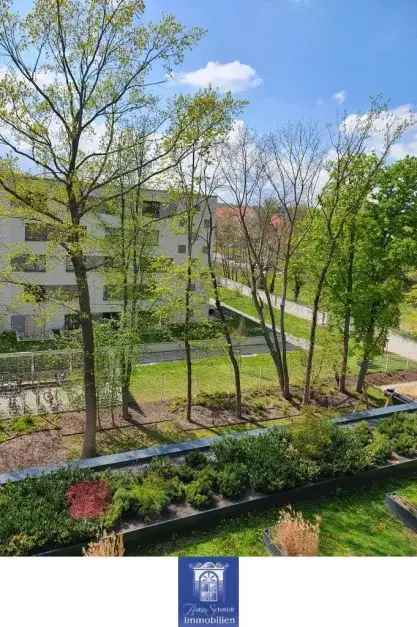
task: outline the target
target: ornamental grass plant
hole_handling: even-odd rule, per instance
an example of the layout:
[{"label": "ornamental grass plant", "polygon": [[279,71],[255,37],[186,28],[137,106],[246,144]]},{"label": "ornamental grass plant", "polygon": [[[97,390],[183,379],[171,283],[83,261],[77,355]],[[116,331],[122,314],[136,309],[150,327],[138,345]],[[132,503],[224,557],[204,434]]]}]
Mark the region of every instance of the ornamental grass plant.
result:
[{"label": "ornamental grass plant", "polygon": [[303,516],[301,512],[297,512],[290,507],[283,511],[277,523],[271,530],[271,540],[285,555],[292,556],[318,556],[319,548],[320,517],[316,517],[314,522],[307,521]]}]

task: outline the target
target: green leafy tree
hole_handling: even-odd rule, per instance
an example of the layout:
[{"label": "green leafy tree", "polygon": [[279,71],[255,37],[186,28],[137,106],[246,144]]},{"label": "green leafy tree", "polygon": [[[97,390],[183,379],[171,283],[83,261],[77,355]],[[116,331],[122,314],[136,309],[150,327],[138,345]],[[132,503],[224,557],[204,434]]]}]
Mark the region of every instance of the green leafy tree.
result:
[{"label": "green leafy tree", "polygon": [[[311,396],[311,387],[319,310],[328,274],[334,260],[339,242],[343,232],[352,215],[366,198],[372,189],[379,172],[383,167],[392,146],[411,123],[410,120],[398,120],[388,114],[385,106],[377,101],[373,101],[369,112],[364,115],[349,116],[339,125],[335,134],[331,136],[332,158],[327,164],[328,180],[319,196],[316,214],[316,235],[312,237],[312,247],[315,252],[315,288],[313,297],[312,318],[310,329],[303,397],[303,403],[309,404]],[[352,172],[352,167],[361,157],[369,152],[369,139],[376,134],[380,136],[382,147],[372,167],[360,181],[354,191],[354,202],[346,202],[345,190]]]},{"label": "green leafy tree", "polygon": [[[165,76],[182,60],[184,53],[203,35],[200,29],[185,30],[172,16],[166,16],[158,24],[144,22],[145,3],[139,0],[36,0],[27,16],[15,12],[11,0],[4,0],[0,7],[0,50],[8,68],[0,81],[0,145],[10,153],[1,163],[0,185],[14,202],[14,213],[35,220],[53,230],[55,239],[72,261],[76,278],[84,355],[84,380],[86,419],[82,456],[93,456],[96,452],[97,397],[95,375],[95,346],[85,250],[88,240],[84,227],[85,219],[118,195],[112,186],[132,169],[129,163],[122,169],[111,160],[117,141],[116,129],[133,115],[154,108],[155,101],[150,89],[158,81],[157,70]],[[166,150],[172,150],[184,129],[178,128]],[[41,186],[38,175],[49,178],[48,184]]]},{"label": "green leafy tree", "polygon": [[181,211],[178,226],[185,233],[187,246],[185,267],[184,296],[184,341],[187,375],[187,397],[186,416],[190,421],[192,409],[192,356],[190,331],[194,313],[193,307],[195,279],[198,278],[198,261],[194,256],[195,246],[201,236],[204,219],[207,215],[207,196],[203,191],[203,178],[207,171],[207,161],[215,146],[222,141],[231,127],[233,117],[241,108],[243,103],[234,99],[230,94],[222,96],[211,89],[202,91],[193,97],[185,96],[177,100],[175,117],[172,132],[177,135],[176,127],[186,126],[187,130],[178,144],[178,151],[188,147],[188,157],[181,160],[177,158],[176,177],[172,191],[173,196]]},{"label": "green leafy tree", "polygon": [[417,158],[408,157],[382,170],[375,187],[357,221],[357,240],[353,271],[352,319],[355,338],[361,347],[361,363],[356,388],[358,392],[362,391],[371,359],[384,351],[390,328],[398,326],[400,317],[400,306],[404,299],[408,287],[407,272],[416,266],[417,258],[417,242],[415,237],[417,208]]}]

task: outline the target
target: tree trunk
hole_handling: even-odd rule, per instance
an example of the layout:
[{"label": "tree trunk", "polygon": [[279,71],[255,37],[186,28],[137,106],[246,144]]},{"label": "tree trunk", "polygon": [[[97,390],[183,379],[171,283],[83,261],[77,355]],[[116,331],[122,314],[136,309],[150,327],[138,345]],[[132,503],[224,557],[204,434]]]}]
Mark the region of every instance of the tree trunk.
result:
[{"label": "tree trunk", "polygon": [[311,383],[316,336],[319,307],[320,301],[325,279],[333,256],[333,246],[331,252],[324,267],[322,268],[316,290],[312,312],[312,318],[310,330],[309,344],[305,377],[303,400],[303,404],[309,404],[311,399]]},{"label": "tree trunk", "polygon": [[189,232],[188,243],[188,251],[187,276],[185,296],[185,321],[184,336],[185,356],[187,375],[187,389],[186,412],[186,419],[190,422],[192,414],[192,364],[191,347],[189,334],[192,311],[191,310],[191,298],[192,276],[192,262],[191,239],[190,235],[192,226],[189,225],[188,234]]},{"label": "tree trunk", "polygon": [[76,255],[72,257],[79,295],[80,319],[80,324],[82,333],[83,347],[84,385],[86,418],[82,454],[82,458],[94,457],[96,453],[97,408],[97,398],[95,368],[95,348],[94,333],[86,268],[82,256]]},{"label": "tree trunk", "polygon": [[364,385],[369,366],[369,359],[364,356],[362,361],[361,364],[357,379],[356,390],[360,394],[363,390]]},{"label": "tree trunk", "polygon": [[131,365],[130,360],[123,356],[122,363],[122,370],[121,377],[122,375],[121,385],[122,407],[122,414],[123,420],[127,421],[129,418],[129,411],[130,389],[131,369]]},{"label": "tree trunk", "polygon": [[215,305],[222,324],[223,333],[227,344],[228,355],[233,368],[235,384],[236,404],[236,416],[241,419],[242,413],[242,399],[241,382],[239,365],[235,354],[230,334],[221,304],[218,287],[217,278],[213,268],[210,255],[209,256],[209,264],[211,279],[215,297]]},{"label": "tree trunk", "polygon": [[289,399],[291,395],[290,392],[288,366],[286,343],[285,318],[285,311],[287,294],[288,284],[288,276],[289,256],[287,251],[284,267],[283,276],[283,285],[280,306],[280,330],[281,340],[282,360],[284,384],[284,398]]},{"label": "tree trunk", "polygon": [[[251,284],[252,298],[260,320],[263,333],[266,343],[268,347],[276,369],[281,393],[284,394],[285,385],[282,366],[281,352],[276,334],[275,324],[272,325],[273,333],[273,342],[271,339],[271,333],[266,323],[262,304],[258,297],[257,291],[256,280],[253,269],[252,264],[249,264],[251,275]],[[270,314],[272,308],[270,306]],[[272,309],[272,316],[274,315]]]},{"label": "tree trunk", "polygon": [[367,332],[364,342],[363,356],[358,375],[357,380],[356,386],[356,390],[359,394],[363,391],[364,385],[370,362],[371,348],[373,342],[374,330],[374,324],[372,323]]},{"label": "tree trunk", "polygon": [[347,369],[349,352],[350,336],[351,315],[349,307],[345,314],[343,329],[343,343],[341,364],[341,368],[339,382],[339,391],[346,393],[346,387]]},{"label": "tree trunk", "polygon": [[346,295],[345,312],[343,330],[343,343],[341,367],[339,386],[340,391],[346,392],[346,381],[350,339],[351,313],[352,307],[353,285],[353,270],[355,251],[356,225],[354,220],[350,228],[349,254],[347,268],[347,278]]},{"label": "tree trunk", "polygon": [[293,289],[294,301],[297,302],[298,302],[299,295],[301,290],[302,284],[298,279],[297,281],[297,277],[294,277],[294,285]]}]

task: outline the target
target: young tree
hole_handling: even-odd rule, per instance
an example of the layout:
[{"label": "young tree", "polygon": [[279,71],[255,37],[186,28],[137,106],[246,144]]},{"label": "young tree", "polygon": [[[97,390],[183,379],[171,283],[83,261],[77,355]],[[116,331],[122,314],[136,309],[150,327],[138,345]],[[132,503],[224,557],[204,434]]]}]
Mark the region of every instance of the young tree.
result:
[{"label": "young tree", "polygon": [[310,232],[312,222],[311,215],[317,200],[317,187],[323,164],[323,150],[319,134],[315,127],[297,123],[270,134],[265,138],[263,150],[268,180],[272,188],[281,222],[280,227],[285,233],[280,248],[282,259],[282,284],[280,298],[280,332],[282,351],[282,363],[284,383],[284,394],[287,398],[290,394],[290,382],[287,358],[285,320],[286,305],[292,261],[303,242]]},{"label": "young tree", "polygon": [[187,372],[187,396],[186,417],[190,421],[192,410],[192,359],[190,329],[193,317],[193,303],[194,279],[197,266],[193,251],[196,243],[200,237],[204,218],[207,213],[208,198],[204,191],[202,179],[207,171],[207,159],[213,149],[225,136],[231,126],[233,116],[241,107],[243,102],[234,100],[229,93],[222,97],[210,88],[201,92],[192,98],[184,96],[177,101],[176,121],[181,126],[186,126],[187,130],[178,146],[178,150],[188,149],[188,159],[177,159],[176,180],[173,193],[183,214],[179,220],[186,234],[187,252],[184,303],[184,342]]},{"label": "young tree", "polygon": [[[289,397],[285,383],[282,360],[282,352],[277,330],[276,317],[268,282],[268,274],[270,270],[271,250],[277,250],[277,245],[270,242],[279,237],[279,231],[273,219],[276,214],[273,203],[265,202],[265,164],[261,158],[258,144],[253,133],[243,126],[238,126],[224,144],[219,155],[223,184],[227,192],[227,205],[236,208],[243,236],[247,263],[243,266],[249,274],[248,279],[251,289],[252,299],[257,311],[265,339],[275,365],[280,389],[285,398]],[[266,304],[261,296],[259,289],[265,292]],[[268,316],[271,323],[271,331],[268,325]]]},{"label": "young tree", "polygon": [[[118,356],[120,364],[120,380],[123,418],[127,420],[129,416],[130,385],[133,366],[139,352],[141,333],[146,327],[146,320],[153,315],[157,300],[156,274],[157,266],[155,255],[155,226],[163,217],[157,214],[145,215],[143,200],[143,179],[151,180],[152,172],[160,165],[157,160],[151,162],[151,154],[155,155],[155,148],[153,140],[154,129],[158,127],[158,120],[147,117],[120,131],[118,149],[115,157],[122,172],[129,159],[132,171],[120,177],[116,183],[117,198],[108,206],[109,212],[116,219],[117,227],[107,228],[102,250],[111,252],[103,274],[107,288],[117,300],[121,300],[121,315],[114,333],[118,339]],[[124,150],[126,145],[130,147],[129,151]]]},{"label": "young tree", "polygon": [[[319,196],[316,215],[318,227],[314,242],[316,253],[316,285],[313,301],[313,308],[306,368],[303,398],[305,404],[310,403],[311,383],[319,307],[328,272],[333,262],[339,240],[354,207],[359,205],[368,195],[380,170],[383,166],[392,146],[408,126],[410,122],[406,120],[399,120],[389,114],[381,104],[374,102],[367,114],[360,116],[349,116],[339,126],[335,134],[331,134],[332,158],[327,165],[329,179]],[[343,192],[351,174],[352,164],[368,151],[368,142],[371,136],[376,134],[381,139],[382,147],[374,164],[355,190],[355,203],[343,203]]]},{"label": "young tree", "polygon": [[390,328],[398,326],[400,315],[400,306],[404,299],[408,285],[407,272],[415,267],[417,258],[417,243],[415,235],[417,208],[417,159],[409,157],[380,171],[374,187],[357,218],[353,272],[352,320],[355,338],[361,347],[361,361],[356,386],[357,392],[362,392],[370,361],[384,350]]},{"label": "young tree", "polygon": [[[348,214],[342,229],[335,249],[334,260],[329,270],[327,281],[329,298],[328,309],[332,316],[341,328],[342,340],[342,353],[337,385],[342,392],[346,392],[346,381],[352,322],[352,310],[355,298],[355,258],[360,250],[361,243],[358,239],[358,221],[367,203],[361,192],[361,183],[370,176],[377,164],[377,157],[373,155],[360,155],[351,161],[350,170],[340,194],[339,205],[345,207]],[[375,179],[373,185],[377,184]]]},{"label": "young tree", "polygon": [[[3,0],[0,9],[0,49],[9,67],[0,82],[0,145],[11,153],[3,161],[0,176],[0,185],[18,206],[22,216],[29,217],[54,230],[56,240],[71,259],[76,277],[84,352],[84,379],[86,414],[86,425],[82,456],[93,456],[96,451],[97,400],[95,376],[95,348],[87,270],[84,251],[87,238],[84,227],[86,218],[120,193],[112,191],[116,182],[132,171],[129,162],[121,169],[112,164],[111,157],[116,149],[117,127],[136,113],[154,108],[154,100],[148,89],[158,81],[155,71],[160,67],[165,74],[181,61],[185,51],[199,39],[202,33],[197,29],[186,30],[170,15],[159,23],[146,25],[143,19],[145,6],[142,0],[35,0],[31,11],[25,16],[13,12],[11,0]],[[49,178],[48,183],[40,189],[38,179],[23,178],[20,172],[30,168],[33,174]],[[174,136],[166,150],[171,150],[177,141]],[[178,136],[184,130],[177,128]]]}]

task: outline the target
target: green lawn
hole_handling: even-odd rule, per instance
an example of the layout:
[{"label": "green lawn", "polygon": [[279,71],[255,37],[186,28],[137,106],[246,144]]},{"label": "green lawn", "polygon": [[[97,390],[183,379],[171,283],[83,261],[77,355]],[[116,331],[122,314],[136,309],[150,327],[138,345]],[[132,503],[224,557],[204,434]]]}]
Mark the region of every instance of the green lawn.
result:
[{"label": "green lawn", "polygon": [[[417,494],[417,477],[374,484],[354,492],[344,491],[336,497],[318,500],[313,503],[301,505],[295,509],[302,511],[307,517],[312,518],[317,515],[321,516],[320,555],[327,556],[417,556],[417,535],[407,529],[391,516],[384,504],[385,494],[394,490]],[[261,556],[266,555],[261,532],[276,521],[280,512],[277,508],[264,513],[252,514],[225,520],[209,530],[178,535],[165,542],[149,547],[138,547],[135,553],[139,555],[220,555]]]},{"label": "green lawn", "polygon": [[[376,371],[388,371],[392,372],[417,367],[416,363],[396,355],[389,353],[378,357],[373,360],[373,365],[370,369],[371,372]],[[257,317],[257,313],[250,297],[242,295],[232,290],[226,288],[222,288],[221,297],[224,302],[239,310],[252,316]],[[309,321],[301,319],[286,313],[286,329],[287,333],[300,338],[308,339],[310,326]],[[328,334],[323,327],[318,327],[317,332],[317,344],[325,346],[328,339]],[[351,356],[350,363],[351,372],[356,373],[358,366],[356,356]]]},{"label": "green lawn", "polygon": [[[257,311],[250,297],[242,295],[235,291],[225,288],[221,288],[221,298],[223,302],[243,312],[256,318],[259,318]],[[286,325],[286,329],[287,333],[296,337],[308,339],[309,336],[310,322],[287,313],[285,317]],[[276,317],[277,326],[279,326],[279,311],[276,309]],[[265,308],[265,313],[267,321],[270,322],[270,318],[266,309]],[[320,335],[321,329],[318,330],[318,335]]]},{"label": "green lawn", "polygon": [[[409,303],[405,302],[400,305],[401,314],[399,326],[397,330],[401,333],[414,339],[417,339],[417,307]],[[314,297],[314,286],[308,281],[301,289],[298,298],[298,302],[311,307]],[[282,292],[282,277],[276,276],[275,287],[274,293],[278,296],[280,296]],[[293,286],[291,279],[289,282],[289,289],[287,297],[288,300],[294,301]],[[246,283],[245,278],[242,274],[239,279],[242,283]],[[307,336],[299,334],[298,337],[307,337]],[[295,332],[288,330],[289,333],[295,334]],[[293,324],[290,319],[287,324]],[[322,309],[325,309],[325,305],[322,305]],[[293,316],[289,316],[291,319]]]},{"label": "green lawn", "polygon": [[417,307],[411,304],[407,303],[403,303],[401,306],[401,317],[399,330],[406,335],[414,339],[417,339]]},{"label": "green lawn", "polygon": [[[177,361],[146,366],[137,365],[132,378],[131,391],[133,396],[144,401],[166,400],[185,395],[186,387],[186,366],[184,361]],[[234,380],[229,358],[221,357],[194,360],[193,367],[194,393],[204,392],[208,393],[221,392],[234,392]],[[273,385],[277,385],[277,377],[275,367],[269,353],[267,354],[240,357],[242,388],[246,390],[260,389]],[[301,350],[289,354],[289,364],[295,382],[301,383],[303,374]]]}]

